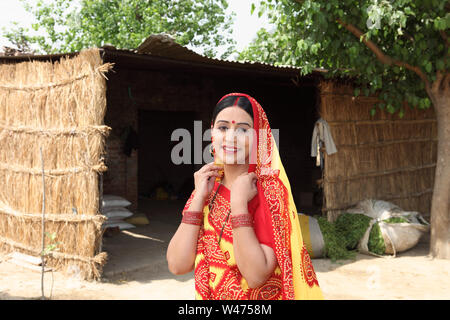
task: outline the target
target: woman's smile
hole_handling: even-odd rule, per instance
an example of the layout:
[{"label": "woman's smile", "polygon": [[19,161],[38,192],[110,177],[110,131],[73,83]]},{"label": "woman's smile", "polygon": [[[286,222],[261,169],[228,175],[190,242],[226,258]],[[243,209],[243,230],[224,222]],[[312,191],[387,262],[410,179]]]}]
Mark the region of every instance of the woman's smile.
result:
[{"label": "woman's smile", "polygon": [[223,148],[224,152],[228,154],[232,154],[237,153],[238,149],[239,148],[233,147],[223,146]]}]

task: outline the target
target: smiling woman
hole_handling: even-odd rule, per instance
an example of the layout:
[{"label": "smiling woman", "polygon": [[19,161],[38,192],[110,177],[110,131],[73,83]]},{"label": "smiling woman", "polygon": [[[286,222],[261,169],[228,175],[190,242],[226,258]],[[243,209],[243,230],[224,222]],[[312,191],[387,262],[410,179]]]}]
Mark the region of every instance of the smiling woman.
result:
[{"label": "smiling woman", "polygon": [[[177,275],[195,270],[196,299],[250,299],[267,300],[290,299],[322,299],[322,294],[309,255],[303,242],[299,223],[288,180],[281,161],[265,112],[255,99],[245,94],[233,93],[225,96],[219,101],[213,112],[211,125],[214,162],[207,164],[194,174],[195,188],[185,206],[181,223],[169,244],[167,255],[169,270]],[[222,178],[217,172],[222,168],[214,164],[222,161],[224,173]],[[218,182],[210,177],[221,177]]]}]

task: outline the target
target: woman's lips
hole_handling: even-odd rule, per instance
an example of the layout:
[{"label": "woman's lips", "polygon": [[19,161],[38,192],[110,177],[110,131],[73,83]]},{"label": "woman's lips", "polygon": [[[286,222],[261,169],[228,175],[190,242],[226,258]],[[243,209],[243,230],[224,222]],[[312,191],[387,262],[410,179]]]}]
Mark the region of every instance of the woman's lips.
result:
[{"label": "woman's lips", "polygon": [[230,147],[224,146],[223,149],[225,153],[229,154],[233,154],[237,152],[238,150],[238,149],[234,147]]}]

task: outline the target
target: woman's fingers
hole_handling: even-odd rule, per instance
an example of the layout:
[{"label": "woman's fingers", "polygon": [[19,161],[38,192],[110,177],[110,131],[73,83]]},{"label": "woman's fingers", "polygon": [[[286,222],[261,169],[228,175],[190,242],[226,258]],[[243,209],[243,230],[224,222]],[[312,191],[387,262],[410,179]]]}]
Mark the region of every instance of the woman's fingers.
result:
[{"label": "woman's fingers", "polygon": [[208,163],[210,164],[207,164],[203,166],[202,167],[198,172],[202,173],[207,171],[211,168],[212,164],[213,163]]},{"label": "woman's fingers", "polygon": [[247,173],[247,174],[249,178],[252,182],[256,180],[257,180],[257,176],[255,172],[250,172],[252,173]]},{"label": "woman's fingers", "polygon": [[202,167],[199,171],[201,172],[205,172],[217,170],[222,169],[222,168],[216,165],[214,165],[214,162],[212,162]]},{"label": "woman's fingers", "polygon": [[214,171],[211,171],[203,173],[204,177],[207,177],[209,181],[209,177],[214,176],[220,176],[220,174]]},{"label": "woman's fingers", "polygon": [[210,176],[214,176],[212,175],[219,176],[221,175],[217,172],[215,171],[208,171],[210,172],[206,172],[205,175]]}]

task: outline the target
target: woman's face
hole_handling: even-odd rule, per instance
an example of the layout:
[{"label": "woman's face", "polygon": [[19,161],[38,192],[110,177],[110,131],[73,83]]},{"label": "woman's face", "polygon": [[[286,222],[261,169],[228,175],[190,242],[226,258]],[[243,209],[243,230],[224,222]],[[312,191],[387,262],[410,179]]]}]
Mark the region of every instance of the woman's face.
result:
[{"label": "woman's face", "polygon": [[228,107],[219,112],[216,117],[212,132],[213,140],[213,146],[215,150],[215,155],[225,164],[249,164],[248,160],[251,148],[253,137],[253,118],[245,111],[241,107]]}]

